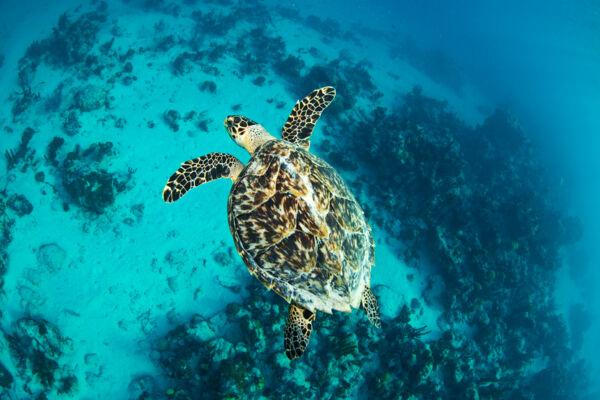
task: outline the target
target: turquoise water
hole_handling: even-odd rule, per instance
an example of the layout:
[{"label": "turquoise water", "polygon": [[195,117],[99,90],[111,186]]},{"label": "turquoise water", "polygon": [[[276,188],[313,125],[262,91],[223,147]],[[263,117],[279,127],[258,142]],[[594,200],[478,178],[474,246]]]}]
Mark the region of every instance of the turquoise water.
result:
[{"label": "turquoise water", "polygon": [[[446,2],[414,3],[347,1],[281,3],[266,1],[177,1],[147,0],[39,3],[4,0],[0,5],[0,135],[2,145],[0,203],[2,230],[0,250],[0,399],[203,399],[207,398],[422,399],[598,399],[599,284],[597,243],[600,232],[598,205],[600,98],[598,25],[600,10],[594,2]],[[314,127],[310,150],[336,168],[361,205],[374,235],[376,265],[372,268],[371,287],[379,303],[383,327],[372,327],[361,308],[350,313],[317,313],[309,345],[302,358],[289,361],[282,346],[289,304],[250,275],[235,249],[227,221],[227,198],[232,182],[222,178],[196,188],[171,205],[162,201],[163,186],[182,162],[214,151],[232,154],[246,164],[251,156],[229,138],[221,122],[230,114],[246,115],[277,137],[293,106],[313,89],[333,85],[338,94]]]}]

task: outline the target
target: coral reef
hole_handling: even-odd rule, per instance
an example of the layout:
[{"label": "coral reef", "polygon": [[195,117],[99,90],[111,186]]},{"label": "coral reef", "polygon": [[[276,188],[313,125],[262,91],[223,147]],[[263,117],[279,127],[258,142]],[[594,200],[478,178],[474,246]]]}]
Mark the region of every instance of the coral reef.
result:
[{"label": "coral reef", "polygon": [[7,389],[11,388],[12,384],[14,380],[10,372],[1,362],[0,365],[0,387],[6,388]]},{"label": "coral reef", "polygon": [[66,251],[56,243],[48,243],[40,246],[36,253],[36,258],[39,265],[48,271],[52,273],[56,272],[62,268],[65,262],[66,256]]},{"label": "coral reef", "polygon": [[176,110],[168,110],[163,114],[163,118],[165,122],[173,132],[177,132],[179,129],[179,123],[178,121],[182,119],[180,112]]},{"label": "coral reef", "polygon": [[237,20],[230,15],[225,15],[212,10],[204,13],[200,10],[192,11],[192,18],[196,23],[194,30],[193,40],[200,40],[205,35],[212,35],[224,37],[231,29],[235,27]]},{"label": "coral reef", "polygon": [[[249,294],[242,303],[229,303],[224,312],[208,318],[198,315],[173,329],[154,343],[153,350],[154,358],[168,377],[168,393],[186,398],[274,398],[288,399],[355,398],[359,392],[366,398],[410,398],[419,399],[442,398],[534,398],[543,393],[547,399],[567,399],[569,390],[575,391],[585,383],[584,365],[573,360],[556,316],[541,314],[535,319],[543,328],[537,333],[521,330],[511,333],[501,321],[494,319],[470,339],[460,329],[448,328],[438,340],[425,339],[425,328],[411,326],[410,321],[416,310],[405,306],[396,317],[384,321],[382,331],[374,332],[360,311],[352,314],[336,313],[332,315],[320,314],[309,348],[303,358],[290,362],[281,351],[287,304],[255,282],[250,282],[247,288]],[[532,358],[544,355],[557,358],[540,371],[529,377],[521,373]],[[549,391],[550,378],[566,383]],[[536,348],[533,342],[542,339],[547,350]],[[162,398],[155,389],[148,398]],[[569,364],[568,369],[557,364],[558,359]],[[506,325],[515,326],[512,320]]]},{"label": "coral reef", "polygon": [[129,176],[120,177],[115,173],[101,167],[103,159],[114,154],[112,143],[95,143],[81,152],[78,146],[71,152],[67,154],[62,167],[62,184],[68,194],[70,201],[87,211],[96,214],[101,214],[115,202],[116,195],[125,189]]},{"label": "coral reef", "polygon": [[[565,330],[551,305],[554,277],[552,273],[560,264],[559,250],[563,246],[578,240],[581,234],[580,222],[554,208],[556,204],[548,177],[540,167],[531,144],[514,118],[506,112],[497,111],[475,128],[468,127],[449,111],[445,103],[425,96],[418,87],[405,96],[403,105],[396,110],[378,108],[370,115],[338,117],[334,134],[343,132],[344,140],[336,140],[337,149],[327,140],[322,147],[334,165],[342,168],[359,170],[366,175],[359,177],[374,202],[365,205],[373,220],[403,244],[396,250],[409,264],[418,267],[424,255],[443,279],[445,288],[440,295],[444,310],[438,324],[446,339],[429,343],[451,397],[489,396],[512,397],[529,386],[529,377],[517,373],[540,357],[548,357],[547,368],[555,369],[571,379],[570,386],[582,388],[582,380],[572,371],[579,365],[569,348]],[[442,345],[458,334],[451,327],[465,322],[478,331],[472,340],[461,339],[462,345]],[[474,361],[468,368],[459,361],[461,357],[448,357],[447,350],[468,352]],[[545,326],[543,334],[533,336],[532,326]],[[359,160],[344,156],[361,151]],[[493,385],[483,380],[490,379],[494,370]],[[552,398],[563,398],[556,392]]]},{"label": "coral reef", "polygon": [[32,396],[45,396],[51,393],[73,395],[77,393],[77,379],[65,364],[62,355],[71,350],[71,344],[69,339],[63,337],[58,329],[46,320],[25,317],[16,321],[13,332],[1,331],[8,345],[10,352],[18,371],[19,377],[23,383],[23,390]]},{"label": "coral reef", "polygon": [[328,85],[334,86],[339,93],[345,93],[338,99],[328,108],[327,116],[331,117],[343,111],[352,110],[356,104],[359,97],[366,97],[373,101],[377,100],[382,95],[376,89],[371,77],[367,69],[369,65],[367,61],[358,62],[354,62],[350,56],[342,53],[339,57],[325,64],[317,64],[311,67],[309,71],[305,74],[296,78],[294,75],[290,75],[290,83],[295,93],[308,93],[316,87]]},{"label": "coral reef", "polygon": [[81,124],[79,120],[75,111],[69,111],[63,120],[63,124],[62,124],[64,132],[69,136],[73,136],[77,134],[81,128]]},{"label": "coral reef", "polygon": [[199,86],[200,90],[202,91],[206,91],[210,93],[215,93],[217,88],[217,86],[215,82],[211,81],[203,81]]},{"label": "coral reef", "polygon": [[21,87],[21,92],[10,97],[15,101],[12,108],[13,121],[31,106],[41,99],[39,93],[35,93],[28,84]]},{"label": "coral reef", "polygon": [[[14,121],[41,99],[40,94],[31,88],[35,78],[36,72],[40,64],[45,63],[59,69],[75,68],[79,74],[88,75],[94,73],[98,74],[103,67],[98,65],[98,58],[92,52],[97,40],[97,35],[102,25],[106,20],[106,15],[101,11],[102,7],[99,6],[98,11],[88,12],[73,20],[66,13],[61,15],[50,36],[42,40],[33,42],[27,49],[24,56],[19,60],[19,82],[20,92],[10,96],[13,101],[12,113]],[[45,102],[45,111],[57,111],[61,105],[63,84],[59,84]]]},{"label": "coral reef", "polygon": [[314,15],[310,15],[305,18],[305,24],[320,33],[322,38],[326,43],[330,43],[334,39],[339,39],[358,42],[358,40],[352,32],[343,30],[340,24],[337,20],[330,18],[324,18]]},{"label": "coral reef", "polygon": [[239,72],[244,76],[261,73],[269,68],[271,64],[282,60],[285,56],[285,43],[282,37],[269,35],[267,31],[261,27],[255,27],[239,37],[235,46],[232,50],[234,55],[239,63]]},{"label": "coral reef", "polygon": [[112,142],[94,143],[82,150],[78,145],[71,151],[63,155],[62,148],[65,140],[59,137],[54,137],[47,147],[46,152],[46,162],[55,168],[53,170],[57,175],[62,188],[59,192],[65,201],[65,208],[68,208],[68,204],[73,204],[94,215],[102,214],[114,204],[117,195],[127,189],[132,176],[135,171],[130,169],[126,172],[118,171],[111,171],[107,168],[108,160],[116,154]]},{"label": "coral reef", "polygon": [[34,128],[27,127],[22,134],[20,143],[18,147],[14,150],[9,150],[11,149],[5,151],[5,157],[7,160],[7,169],[10,170],[16,167],[17,165],[22,164],[22,168],[26,169],[28,165],[32,163],[35,154],[35,150],[29,148],[29,143],[35,132]]},{"label": "coral reef", "polygon": [[[12,231],[15,223],[15,218],[13,214],[13,207],[8,206],[9,199],[20,196],[8,194],[6,190],[2,190],[0,193],[0,297],[5,294],[3,289],[4,285],[4,276],[8,270],[10,258],[8,251],[8,247],[13,239],[13,235]],[[0,316],[2,316],[2,312],[0,309]]]},{"label": "coral reef", "polygon": [[[229,303],[224,313],[219,313],[210,318],[195,316],[188,322],[173,329],[166,335],[155,342],[154,349],[157,354],[157,361],[171,380],[169,384],[172,392],[192,398],[203,396],[207,398],[299,398],[325,398],[349,396],[357,391],[356,383],[362,380],[359,366],[369,363],[369,347],[374,345],[370,334],[371,328],[364,315],[346,314],[322,315],[322,319],[305,357],[291,364],[282,351],[283,333],[288,306],[276,296],[267,292],[256,282],[251,282],[247,288],[250,294],[243,303]],[[331,376],[323,376],[319,371],[340,371]],[[229,256],[218,255],[219,262],[228,262]],[[328,356],[317,357],[322,352]],[[332,380],[325,385],[327,379]]]},{"label": "coral reef", "polygon": [[147,10],[153,10],[158,11],[165,14],[175,16],[179,16],[181,12],[181,6],[173,2],[168,2],[164,0],[144,0],[143,5]]},{"label": "coral reef", "polygon": [[22,216],[30,214],[33,209],[32,205],[23,194],[13,194],[7,199],[6,205],[15,212],[18,217],[22,217]]},{"label": "coral reef", "polygon": [[59,110],[63,99],[63,94],[64,84],[60,82],[50,95],[45,99],[45,103],[44,108],[46,112],[55,112]]},{"label": "coral reef", "polygon": [[82,15],[74,21],[65,13],[61,15],[55,28],[51,36],[40,41],[33,42],[28,48],[23,58],[18,62],[22,69],[27,65],[32,65],[34,69],[42,62],[46,62],[54,66],[63,68],[71,66],[78,63],[83,63],[97,41],[96,37],[101,25],[106,21],[106,14],[94,11]]},{"label": "coral reef", "polygon": [[80,90],[78,92],[75,98],[76,106],[83,112],[91,111],[98,109],[103,106],[107,103],[108,93],[107,89],[103,86],[100,86],[88,84]]},{"label": "coral reef", "polygon": [[45,156],[46,162],[55,167],[58,167],[59,163],[59,160],[57,160],[58,152],[59,150],[66,141],[61,137],[55,136],[52,140],[48,145],[46,149],[46,154]]}]

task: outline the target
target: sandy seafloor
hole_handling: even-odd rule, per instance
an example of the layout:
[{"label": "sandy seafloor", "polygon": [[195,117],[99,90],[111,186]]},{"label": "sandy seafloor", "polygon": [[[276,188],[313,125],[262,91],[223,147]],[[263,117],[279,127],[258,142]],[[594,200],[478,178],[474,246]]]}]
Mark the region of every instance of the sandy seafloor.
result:
[{"label": "sandy seafloor", "polygon": [[[2,189],[24,195],[34,208],[31,213],[15,219],[1,303],[3,332],[10,332],[16,321],[24,316],[42,317],[60,329],[61,336],[71,339],[60,361],[77,377],[77,392],[70,397],[81,399],[129,399],[128,388],[134,378],[148,374],[160,380],[161,372],[151,356],[152,342],[196,313],[209,318],[222,312],[228,303],[242,299],[247,290],[236,293],[231,287],[256,285],[235,253],[227,224],[226,203],[231,181],[219,180],[192,191],[175,204],[167,205],[160,199],[164,184],[181,162],[214,151],[232,153],[245,162],[250,157],[233,143],[222,126],[223,117],[238,112],[262,124],[277,136],[294,103],[306,93],[293,93],[285,80],[270,70],[261,71],[267,82],[259,87],[239,71],[239,61],[228,55],[219,60],[217,77],[192,64],[190,71],[178,77],[172,71],[171,61],[184,45],[176,42],[164,50],[137,51],[130,59],[134,81],[127,85],[118,80],[108,84],[105,79],[123,69],[121,65],[110,65],[102,75],[84,79],[77,74],[78,65],[62,69],[41,62],[30,85],[41,99],[13,118],[14,93],[18,93],[18,62],[31,42],[48,37],[63,11],[74,19],[99,5],[65,1],[51,4],[16,7],[17,3],[4,5],[0,33],[0,51],[5,57],[0,73],[0,120],[2,151],[18,147],[22,132],[29,126],[36,131],[30,143],[37,166],[22,172],[14,168],[0,177]],[[299,22],[273,13],[267,21],[268,29],[284,37],[287,53],[302,54],[307,67],[336,58],[343,51],[357,61],[367,59],[373,83],[383,95],[377,103],[392,107],[415,85],[420,85],[428,96],[445,100],[461,119],[472,126],[481,123],[495,105],[474,87],[464,83],[460,93],[434,79],[405,60],[389,57],[389,37],[357,33],[356,39],[329,38]],[[126,190],[116,195],[114,204],[96,216],[73,204],[65,212],[60,176],[44,159],[46,146],[54,135],[65,138],[64,150],[71,151],[75,145],[86,147],[95,142],[112,142],[116,154],[103,160],[101,166],[124,175],[132,171]],[[154,48],[159,35],[186,38],[194,24],[188,12],[201,6],[185,5],[180,17],[154,9],[148,10],[133,2],[108,3],[107,21],[101,24],[94,49],[115,37],[110,53],[124,54],[128,49]],[[384,319],[392,319],[404,304],[421,297],[430,271],[425,262],[419,269],[406,267],[383,230],[373,223],[377,262],[372,275]],[[77,113],[81,126],[75,136],[66,135],[62,127],[65,112],[76,100],[76,92],[85,85],[107,85],[109,98],[100,108]],[[27,379],[20,376],[5,339],[0,345],[0,360],[14,376],[15,384],[1,398],[19,399],[30,398],[22,389]],[[424,340],[440,336],[436,321],[441,311],[434,296],[430,302],[422,302],[424,312],[411,318],[412,326],[426,325],[430,332]],[[201,114],[190,121],[181,121],[177,133],[168,127],[162,115],[170,109]],[[57,111],[45,112],[44,101],[62,81],[62,103]],[[312,150],[319,155],[325,122],[319,123],[314,131]],[[299,3],[290,5],[300,16],[319,13],[319,4],[313,3],[301,10]],[[203,81],[216,82],[215,93],[199,90]],[[209,37],[199,47],[217,41],[228,47],[227,37]],[[243,32],[258,22],[241,21],[233,28]],[[211,2],[202,8],[226,12],[228,8]],[[220,265],[218,257],[233,254],[230,265]],[[47,258],[40,257],[40,249],[50,244],[52,250]],[[196,126],[199,119],[207,120],[206,133]],[[35,378],[28,384],[35,394],[40,387]],[[36,181],[33,170],[46,174],[43,182]],[[7,159],[0,158],[0,170],[7,171]],[[49,390],[48,398],[68,398]],[[567,273],[560,290],[571,285]],[[266,345],[282,349],[282,340]],[[125,120],[124,127],[114,126],[119,117]],[[284,302],[272,293],[272,302]],[[313,47],[317,49],[312,55],[304,50]],[[106,56],[106,63],[114,63],[116,59]],[[164,26],[159,33],[155,27],[159,22]],[[313,336],[319,336],[318,321]],[[356,110],[363,105],[359,97]]]}]

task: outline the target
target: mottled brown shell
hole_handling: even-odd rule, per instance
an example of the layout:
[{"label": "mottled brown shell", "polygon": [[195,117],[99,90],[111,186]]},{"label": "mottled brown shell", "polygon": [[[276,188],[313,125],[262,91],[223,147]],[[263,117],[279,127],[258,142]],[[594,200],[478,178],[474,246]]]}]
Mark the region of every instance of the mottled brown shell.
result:
[{"label": "mottled brown shell", "polygon": [[313,311],[319,310],[329,312],[333,309],[341,311],[348,311],[359,306],[364,287],[370,286],[370,271],[374,261],[373,240],[362,210],[341,178],[330,165],[302,148],[283,140],[273,140],[261,146],[255,153],[231,189],[228,204],[229,225],[238,251],[249,269],[267,288],[272,289],[287,300]]}]

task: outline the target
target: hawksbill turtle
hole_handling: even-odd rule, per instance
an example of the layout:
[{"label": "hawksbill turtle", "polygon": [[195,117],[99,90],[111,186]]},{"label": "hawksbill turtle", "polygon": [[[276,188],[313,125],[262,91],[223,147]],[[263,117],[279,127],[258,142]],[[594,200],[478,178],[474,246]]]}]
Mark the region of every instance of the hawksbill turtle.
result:
[{"label": "hawksbill turtle", "polygon": [[212,153],[184,162],[168,181],[163,191],[163,200],[168,203],[176,201],[192,188],[219,178],[230,178],[233,183],[228,200],[228,223],[238,252],[252,275],[287,301],[290,305],[284,336],[285,351],[290,360],[301,357],[308,343],[317,310],[330,313],[334,310],[348,312],[362,305],[370,322],[377,327],[381,326],[377,300],[370,288],[371,267],[374,263],[374,244],[370,228],[358,203],[338,173],[327,163],[309,151],[310,137],[317,120],[336,95],[334,87],[323,87],[312,92],[295,105],[282,130],[282,139],[274,138],[264,127],[245,117],[237,115],[227,117],[224,121],[225,128],[233,140],[250,153],[251,157],[246,166],[232,154]]}]

